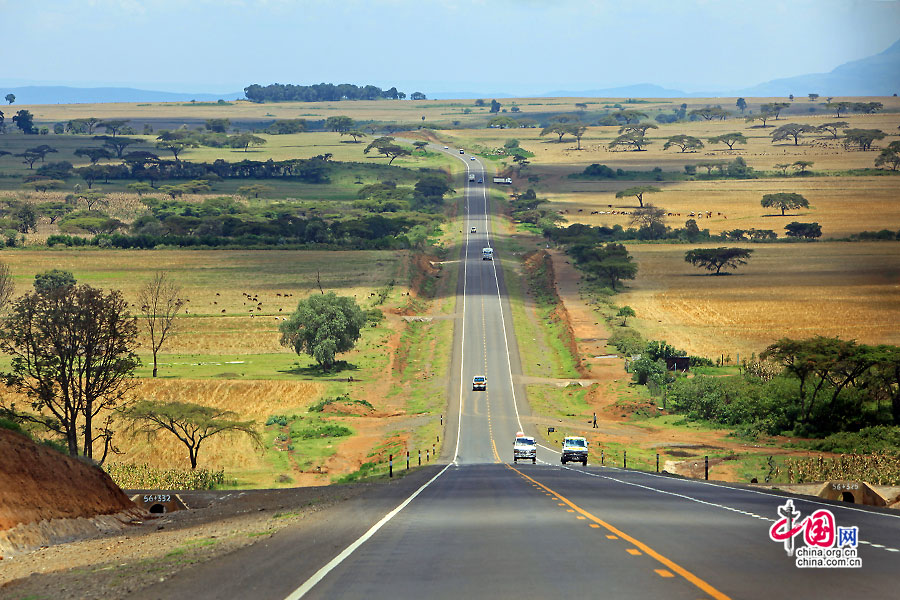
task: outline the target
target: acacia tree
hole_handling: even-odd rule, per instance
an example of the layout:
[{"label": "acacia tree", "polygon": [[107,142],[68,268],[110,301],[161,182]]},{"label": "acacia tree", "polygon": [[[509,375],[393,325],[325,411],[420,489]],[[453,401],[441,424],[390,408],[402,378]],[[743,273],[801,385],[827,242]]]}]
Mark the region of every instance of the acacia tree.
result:
[{"label": "acacia tree", "polygon": [[[0,328],[0,349],[11,357],[10,372],[3,374],[6,384],[30,399],[33,413],[18,413],[19,418],[37,423],[64,436],[70,456],[79,455],[79,433],[82,437],[81,454],[92,458],[94,443],[103,442],[102,464],[111,448],[111,410],[123,402],[126,395],[134,386],[133,371],[141,363],[135,352],[137,333],[136,323],[119,291],[104,292],[91,286],[75,284],[70,274],[66,277],[35,281],[35,291],[27,294],[15,302],[9,315]],[[102,424],[95,429],[94,421],[102,411],[105,415]],[[3,407],[15,411],[15,405]]]},{"label": "acacia tree", "polygon": [[366,316],[353,298],[338,296],[332,292],[325,294],[313,295],[306,299],[299,301],[295,312],[279,326],[282,345],[293,349],[297,354],[305,353],[311,356],[325,372],[329,370],[335,365],[335,354],[350,351],[360,336],[360,331],[366,322]]},{"label": "acacia tree", "polygon": [[803,196],[797,193],[773,193],[764,195],[761,201],[761,206],[765,208],[775,207],[781,209],[781,216],[785,216],[785,209],[809,208],[809,203]]},{"label": "acacia tree", "polygon": [[651,227],[664,224],[666,217],[666,213],[665,209],[657,207],[649,203],[647,205],[633,210],[630,216],[630,224],[642,227]]},{"label": "acacia tree", "polygon": [[729,147],[729,150],[733,150],[734,145],[737,143],[746,144],[748,139],[740,132],[734,132],[708,138],[709,144],[724,143]]},{"label": "acacia tree", "polygon": [[237,414],[231,411],[214,407],[184,402],[163,403],[150,400],[142,400],[121,412],[121,416],[131,422],[132,434],[144,433],[150,438],[155,438],[160,432],[167,431],[176,436],[187,447],[192,470],[196,468],[201,445],[206,439],[223,433],[238,432],[249,435],[258,447],[262,442],[253,420],[242,421],[237,419]]},{"label": "acacia tree", "polygon": [[747,107],[747,103],[745,99],[741,97],[736,100],[736,107],[741,111],[742,115]]},{"label": "acacia tree", "polygon": [[620,244],[611,243],[604,246],[578,245],[572,247],[572,255],[575,259],[577,264],[587,273],[589,278],[606,280],[614,291],[622,280],[635,278],[638,268],[625,246]]},{"label": "acacia tree", "polygon": [[757,120],[761,121],[762,123],[761,127],[767,127],[767,121],[775,116],[773,112],[766,110],[762,110],[755,115],[750,115],[744,120],[747,122],[753,122]]},{"label": "acacia tree", "polygon": [[853,145],[857,146],[861,150],[865,151],[869,150],[875,141],[886,138],[886,134],[882,131],[877,129],[844,129],[845,138],[844,145],[848,148]]},{"label": "acacia tree", "polygon": [[833,139],[837,139],[838,135],[837,130],[839,129],[848,127],[849,123],[845,121],[837,121],[825,123],[817,127],[817,131],[830,133]]},{"label": "acacia tree", "polygon": [[875,166],[878,167],[886,166],[895,172],[900,166],[900,141],[894,141],[889,144],[887,148],[883,149],[879,155],[875,160]]},{"label": "acacia tree", "polygon": [[780,141],[793,139],[795,146],[799,144],[799,138],[804,134],[818,131],[817,127],[810,125],[793,123],[789,123],[778,128],[770,134],[772,138],[771,142],[774,143]]},{"label": "acacia tree", "polygon": [[623,317],[622,327],[626,326],[628,317],[632,317],[636,316],[635,310],[629,306],[624,306],[617,311],[617,316]]},{"label": "acacia tree", "polygon": [[644,185],[646,186],[636,186],[622,190],[616,193],[616,198],[621,198],[633,196],[639,201],[639,205],[643,208],[643,195],[646,193],[657,193],[662,191],[661,189],[654,186]]},{"label": "acacia tree", "polygon": [[735,269],[741,265],[746,264],[753,251],[750,249],[719,247],[720,248],[706,249],[701,248],[688,251],[685,254],[685,261],[690,263],[695,266],[704,268],[710,271],[715,271],[715,275],[722,275],[721,270],[723,268]]},{"label": "acacia tree", "polygon": [[673,146],[681,148],[681,152],[683,153],[689,150],[693,152],[704,147],[703,141],[693,136],[680,134],[668,138],[663,147],[663,151]]},{"label": "acacia tree", "polygon": [[94,140],[102,141],[104,147],[108,147],[113,152],[114,152],[117,158],[122,158],[124,150],[128,146],[139,142],[139,140],[135,139],[111,136],[93,136]]},{"label": "acacia tree", "polygon": [[140,306],[141,318],[146,325],[150,337],[153,360],[152,377],[157,377],[158,370],[157,355],[173,328],[177,314],[186,301],[180,297],[181,290],[164,271],[157,271],[152,279],[147,282],[140,290],[138,300]]},{"label": "acacia tree", "polygon": [[351,130],[355,126],[355,122],[350,116],[339,115],[341,116],[336,116],[328,117],[325,122],[325,127],[331,131],[341,133]]}]

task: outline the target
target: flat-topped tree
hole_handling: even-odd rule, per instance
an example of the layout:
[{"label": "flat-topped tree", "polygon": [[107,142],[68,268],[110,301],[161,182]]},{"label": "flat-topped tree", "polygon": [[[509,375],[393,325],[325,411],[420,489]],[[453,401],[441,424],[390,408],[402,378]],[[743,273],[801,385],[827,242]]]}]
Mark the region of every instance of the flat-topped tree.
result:
[{"label": "flat-topped tree", "polygon": [[793,139],[795,145],[799,145],[799,139],[803,134],[814,133],[819,129],[811,125],[792,123],[788,123],[776,129],[770,134],[772,138],[771,142],[774,143],[780,141]]},{"label": "flat-topped tree", "polygon": [[97,164],[102,159],[110,159],[114,156],[110,151],[102,147],[96,147],[92,148],[77,148],[74,153],[75,156],[88,158],[92,165]]},{"label": "flat-topped tree", "polygon": [[782,216],[785,216],[785,210],[790,209],[805,208],[809,208],[808,200],[798,193],[773,193],[764,195],[761,201],[761,206],[765,208],[780,208]]},{"label": "flat-topped tree", "polygon": [[747,143],[747,138],[741,132],[734,132],[708,138],[708,144],[725,143],[729,148],[729,150],[733,150],[734,145],[738,143],[745,144]]},{"label": "flat-topped tree", "polygon": [[855,145],[861,150],[865,151],[869,150],[874,142],[885,138],[886,134],[882,131],[877,129],[843,129],[845,137],[844,146],[849,147]]},{"label": "flat-topped tree", "polygon": [[774,118],[775,115],[772,111],[762,110],[755,115],[750,115],[744,120],[747,122],[753,122],[758,120],[762,122],[761,128],[768,127],[767,122],[770,119]]},{"label": "flat-topped tree", "polygon": [[131,121],[126,119],[124,120],[105,120],[98,123],[97,126],[104,127],[106,132],[112,134],[113,137],[115,137],[120,129]]},{"label": "flat-topped tree", "polygon": [[701,248],[688,251],[685,254],[685,261],[695,266],[704,268],[710,271],[715,271],[714,275],[719,275],[728,274],[720,272],[722,268],[736,269],[738,266],[746,264],[753,251],[752,249],[720,247],[718,248],[707,249]]},{"label": "flat-topped tree", "polygon": [[638,200],[640,207],[644,207],[643,200],[643,195],[646,193],[657,193],[662,191],[661,189],[655,186],[646,185],[644,186],[636,186],[622,190],[616,193],[616,198],[622,198],[632,196]]},{"label": "flat-topped tree", "polygon": [[103,142],[103,146],[108,148],[113,152],[114,152],[117,158],[122,158],[124,150],[128,146],[139,142],[139,140],[123,137],[105,136],[94,136],[93,139]]},{"label": "flat-topped tree", "polygon": [[875,166],[880,167],[885,166],[896,172],[900,166],[900,141],[894,141],[889,144],[887,148],[883,149],[879,155],[875,160]]},{"label": "flat-topped tree", "polygon": [[689,151],[695,151],[704,147],[703,141],[693,136],[680,134],[668,138],[663,147],[663,151],[673,146],[679,147],[682,153]]},{"label": "flat-topped tree", "polygon": [[779,119],[780,112],[784,109],[789,107],[791,104],[784,102],[776,102],[772,103],[761,104],[760,111],[770,113],[774,116],[775,120]]},{"label": "flat-topped tree", "polygon": [[836,130],[849,127],[849,123],[845,121],[837,121],[833,122],[829,122],[818,126],[817,129],[820,132],[825,132],[830,133],[833,139],[838,139],[838,134]]},{"label": "flat-topped tree", "polygon": [[349,131],[355,127],[355,122],[351,117],[342,115],[329,117],[325,120],[325,126],[329,131],[341,133]]}]

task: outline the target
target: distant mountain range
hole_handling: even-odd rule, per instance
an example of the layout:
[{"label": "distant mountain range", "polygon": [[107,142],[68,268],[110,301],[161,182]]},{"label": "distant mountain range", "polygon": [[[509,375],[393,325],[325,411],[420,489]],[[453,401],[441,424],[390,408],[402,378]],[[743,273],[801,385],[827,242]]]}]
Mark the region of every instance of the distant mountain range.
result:
[{"label": "distant mountain range", "polygon": [[[458,99],[528,97],[595,97],[618,98],[636,97],[655,98],[720,97],[746,96],[751,97],[803,96],[809,93],[817,93],[821,96],[887,96],[900,92],[900,39],[888,48],[879,54],[840,65],[828,73],[810,74],[773,80],[743,89],[722,91],[688,92],[647,83],[619,87],[584,90],[554,90],[538,94],[513,94],[501,92],[441,92],[426,94],[433,99]],[[15,95],[17,104],[54,104],[132,102],[187,102],[194,100],[201,102],[241,99],[245,97],[243,91],[218,94],[166,92],[119,87],[86,88],[59,86],[25,86],[12,88],[0,88],[0,98],[10,92]]]},{"label": "distant mountain range", "polygon": [[200,102],[214,102],[220,99],[229,100],[244,98],[244,91],[219,94],[166,92],[120,87],[107,87],[87,88],[60,86],[24,86],[13,88],[0,88],[0,98],[11,92],[16,96],[15,104],[68,104],[91,103],[140,102],[189,102],[193,100]]}]

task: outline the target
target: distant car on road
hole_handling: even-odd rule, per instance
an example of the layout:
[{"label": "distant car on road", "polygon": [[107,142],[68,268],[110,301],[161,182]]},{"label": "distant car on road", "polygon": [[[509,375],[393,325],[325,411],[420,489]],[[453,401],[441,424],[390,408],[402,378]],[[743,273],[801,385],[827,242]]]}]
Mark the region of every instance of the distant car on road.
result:
[{"label": "distant car on road", "polygon": [[587,450],[588,443],[584,437],[572,436],[564,437],[561,456],[561,462],[564,466],[568,462],[581,462],[583,466],[587,466],[588,448]]},{"label": "distant car on road", "polygon": [[471,233],[477,233],[476,227],[472,226],[474,227],[471,227]]},{"label": "distant car on road", "polygon": [[493,249],[491,248],[483,248],[483,254],[482,256],[483,260],[492,260],[493,258]]},{"label": "distant car on road", "polygon": [[478,184],[482,184],[483,182],[483,178],[478,178],[477,182]]},{"label": "distant car on road", "polygon": [[483,376],[473,376],[473,391],[486,391],[486,378]]},{"label": "distant car on road", "polygon": [[448,150],[449,148],[448,146],[444,146],[443,148],[444,150]]},{"label": "distant car on road", "polygon": [[475,161],[475,157],[470,157],[471,162],[472,161]]},{"label": "distant car on road", "polygon": [[534,438],[525,436],[523,432],[518,432],[515,439],[513,452],[514,456],[514,463],[517,463],[519,459],[527,460],[531,459],[534,465],[536,462],[536,443]]},{"label": "distant car on road", "polygon": [[459,149],[459,153],[461,154],[465,154],[465,153],[464,149]]}]

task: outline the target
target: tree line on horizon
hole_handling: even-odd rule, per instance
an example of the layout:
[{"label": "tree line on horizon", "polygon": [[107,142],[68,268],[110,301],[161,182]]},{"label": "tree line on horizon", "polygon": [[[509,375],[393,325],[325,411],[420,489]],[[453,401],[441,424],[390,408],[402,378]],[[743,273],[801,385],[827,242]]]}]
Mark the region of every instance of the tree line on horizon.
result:
[{"label": "tree line on horizon", "polygon": [[[373,85],[358,86],[353,84],[340,84],[322,83],[311,85],[281,84],[276,83],[267,85],[252,84],[243,89],[249,101],[258,103],[271,102],[299,101],[306,102],[354,100],[379,100],[383,99],[398,100],[407,99],[407,94],[392,86],[388,91]],[[412,100],[426,99],[426,95],[421,92],[414,92],[408,97]]]}]

